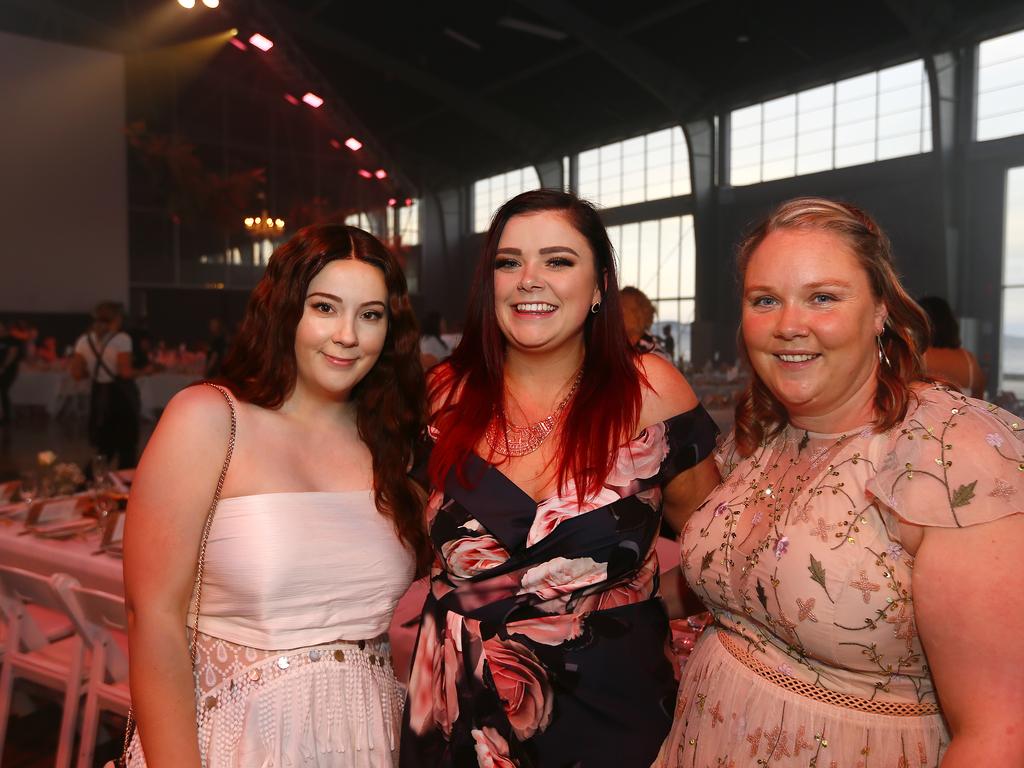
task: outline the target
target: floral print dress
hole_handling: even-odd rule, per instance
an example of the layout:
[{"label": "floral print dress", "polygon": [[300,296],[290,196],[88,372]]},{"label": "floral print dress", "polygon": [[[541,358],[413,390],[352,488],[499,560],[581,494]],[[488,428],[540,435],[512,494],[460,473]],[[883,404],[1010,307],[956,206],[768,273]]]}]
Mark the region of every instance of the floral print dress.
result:
[{"label": "floral print dress", "polygon": [[669,730],[677,685],[667,644],[668,622],[657,593],[659,572],[655,546],[661,521],[661,487],[712,453],[718,428],[700,406],[646,428],[638,437],[620,447],[614,469],[597,492],[579,506],[574,486],[538,504],[494,466],[473,455],[465,468],[473,487],[463,487],[452,473],[443,492],[435,490],[430,499],[430,533],[436,557],[414,657],[400,758],[401,766],[579,766],[583,768],[650,764]]},{"label": "floral print dress", "polygon": [[731,438],[716,452],[723,480],[690,520],[681,539],[682,566],[689,585],[714,614],[714,624],[700,640],[688,662],[678,698],[675,723],[656,765],[691,768],[760,766],[836,768],[904,768],[939,765],[949,739],[915,623],[911,580],[914,559],[901,545],[899,520],[922,526],[964,527],[1024,512],[1024,432],[1015,417],[991,405],[938,387],[922,391],[904,421],[881,435],[864,428],[841,435],[812,434],[790,427],[746,458],[737,457]]}]

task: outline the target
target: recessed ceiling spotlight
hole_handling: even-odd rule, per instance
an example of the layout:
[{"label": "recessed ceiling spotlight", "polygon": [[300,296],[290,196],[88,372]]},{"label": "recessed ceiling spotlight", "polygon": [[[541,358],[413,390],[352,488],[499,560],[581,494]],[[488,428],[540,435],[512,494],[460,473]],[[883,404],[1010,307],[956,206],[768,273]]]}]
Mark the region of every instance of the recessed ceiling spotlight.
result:
[{"label": "recessed ceiling spotlight", "polygon": [[322,98],[312,92],[308,92],[302,96],[302,101],[313,108],[318,108],[325,102]]},{"label": "recessed ceiling spotlight", "polygon": [[249,39],[249,43],[261,50],[265,52],[269,51],[274,45],[273,41],[259,33],[254,33]]},{"label": "recessed ceiling spotlight", "polygon": [[346,147],[353,151],[357,151],[361,149],[364,144],[355,137],[350,137],[344,142]]},{"label": "recessed ceiling spotlight", "polygon": [[216,9],[219,5],[219,0],[202,0],[203,4],[208,8],[212,9]]},{"label": "recessed ceiling spotlight", "polygon": [[180,6],[186,9],[190,9],[194,8],[196,3],[195,0],[177,0]]}]

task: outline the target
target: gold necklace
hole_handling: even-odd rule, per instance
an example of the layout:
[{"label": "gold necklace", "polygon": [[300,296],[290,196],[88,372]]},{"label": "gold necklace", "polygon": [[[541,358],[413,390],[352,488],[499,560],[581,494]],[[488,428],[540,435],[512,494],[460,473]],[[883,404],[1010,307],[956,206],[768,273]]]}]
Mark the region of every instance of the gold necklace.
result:
[{"label": "gold necklace", "polygon": [[537,422],[523,426],[513,424],[506,417],[504,431],[500,427],[497,412],[489,423],[485,433],[486,441],[493,452],[506,457],[521,457],[536,451],[545,440],[556,428],[563,412],[580,384],[583,372],[581,368],[576,374],[567,395],[558,403],[552,413]]}]

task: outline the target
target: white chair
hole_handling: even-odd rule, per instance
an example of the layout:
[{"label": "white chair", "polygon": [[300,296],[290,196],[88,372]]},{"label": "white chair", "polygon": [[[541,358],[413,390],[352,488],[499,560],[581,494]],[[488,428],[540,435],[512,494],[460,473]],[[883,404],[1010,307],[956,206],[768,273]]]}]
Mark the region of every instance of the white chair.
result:
[{"label": "white chair", "polygon": [[68,615],[74,622],[79,634],[91,652],[77,763],[80,768],[92,767],[100,711],[109,711],[127,717],[130,705],[130,693],[128,679],[127,617],[123,598],[104,592],[84,588],[64,573],[53,576],[53,585],[64,602]]},{"label": "white chair", "polygon": [[41,633],[36,626],[36,633],[27,630],[35,623],[27,606],[33,606],[55,612],[65,613],[64,603],[47,577],[7,566],[0,566],[0,611],[6,620],[7,640],[0,675],[0,751],[5,739],[15,678],[30,680],[49,689],[63,693],[63,712],[59,733],[57,755],[54,765],[58,768],[69,768],[72,757],[76,723],[85,669],[85,647],[80,637],[75,635],[51,642],[40,642]]}]

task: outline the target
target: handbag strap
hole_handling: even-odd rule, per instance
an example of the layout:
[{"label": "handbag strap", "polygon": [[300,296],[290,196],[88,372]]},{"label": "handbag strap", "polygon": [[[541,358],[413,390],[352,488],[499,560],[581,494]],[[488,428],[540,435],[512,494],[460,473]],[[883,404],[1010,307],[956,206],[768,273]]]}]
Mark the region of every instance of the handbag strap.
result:
[{"label": "handbag strap", "polygon": [[[227,473],[235,447],[237,431],[237,413],[233,399],[225,387],[207,381],[202,383],[217,390],[228,404],[230,411],[230,431],[226,454],[211,503],[204,523],[199,550],[194,590],[195,598],[195,615],[189,649],[191,662],[194,669],[197,660],[198,648],[199,616],[201,601],[203,573],[204,569],[207,543],[214,516],[218,505]],[[133,707],[129,707],[121,756],[117,761],[118,768],[125,768],[128,764],[130,747],[136,726]]]},{"label": "handbag strap", "polygon": [[203,527],[198,557],[194,590],[195,595],[193,631],[190,643],[190,657],[193,667],[197,660],[197,645],[204,570],[207,544],[212,524],[235,447],[237,431],[237,414],[233,399],[225,387],[207,381],[202,384],[214,388],[223,396],[229,407],[231,420],[229,437],[226,454],[211,503]]}]

